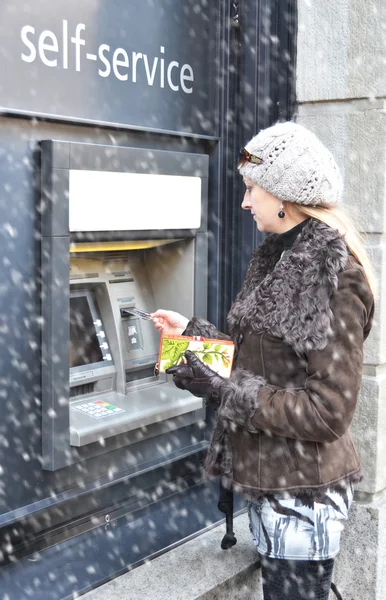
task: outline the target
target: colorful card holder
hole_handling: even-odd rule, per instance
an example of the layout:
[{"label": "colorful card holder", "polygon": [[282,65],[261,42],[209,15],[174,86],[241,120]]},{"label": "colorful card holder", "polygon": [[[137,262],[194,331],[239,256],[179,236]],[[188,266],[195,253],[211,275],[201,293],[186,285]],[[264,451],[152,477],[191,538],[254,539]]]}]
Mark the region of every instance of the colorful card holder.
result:
[{"label": "colorful card holder", "polygon": [[187,350],[191,350],[199,359],[210,367],[214,371],[224,378],[228,378],[231,374],[234,357],[235,348],[233,342],[226,340],[210,339],[202,337],[180,336],[161,336],[158,360],[155,370],[155,374],[162,373],[170,367],[186,362],[184,354]]}]

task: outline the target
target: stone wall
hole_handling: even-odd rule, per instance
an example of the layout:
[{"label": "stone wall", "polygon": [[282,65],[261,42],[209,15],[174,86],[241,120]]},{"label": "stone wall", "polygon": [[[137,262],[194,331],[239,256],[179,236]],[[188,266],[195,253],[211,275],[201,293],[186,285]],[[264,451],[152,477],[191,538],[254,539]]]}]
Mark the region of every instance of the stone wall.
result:
[{"label": "stone wall", "polygon": [[299,23],[298,30],[296,95],[298,106],[297,121],[313,130],[333,152],[341,168],[345,182],[344,205],[366,236],[368,249],[379,284],[379,289],[374,326],[365,348],[364,373],[359,405],[352,428],[352,432],[361,458],[365,479],[357,488],[357,499],[343,541],[341,554],[337,561],[336,574],[338,585],[345,590],[344,598],[355,600],[383,599],[385,586],[382,578],[386,568],[383,544],[386,500],[386,323],[385,319],[386,299],[386,201],[386,2],[382,0],[327,0],[320,2],[313,0],[298,0]]}]

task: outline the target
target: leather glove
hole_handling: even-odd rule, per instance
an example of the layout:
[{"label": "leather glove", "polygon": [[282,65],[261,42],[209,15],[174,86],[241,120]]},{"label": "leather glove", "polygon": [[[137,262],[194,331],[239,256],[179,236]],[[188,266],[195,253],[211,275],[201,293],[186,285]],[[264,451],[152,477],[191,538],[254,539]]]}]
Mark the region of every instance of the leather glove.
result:
[{"label": "leather glove", "polygon": [[188,349],[185,353],[187,363],[171,367],[166,370],[166,373],[173,375],[173,381],[178,388],[186,390],[196,396],[205,398],[206,402],[210,402],[216,409],[220,405],[221,401],[220,396],[221,389],[224,379],[216,373],[205,364],[197,358],[195,354]]}]

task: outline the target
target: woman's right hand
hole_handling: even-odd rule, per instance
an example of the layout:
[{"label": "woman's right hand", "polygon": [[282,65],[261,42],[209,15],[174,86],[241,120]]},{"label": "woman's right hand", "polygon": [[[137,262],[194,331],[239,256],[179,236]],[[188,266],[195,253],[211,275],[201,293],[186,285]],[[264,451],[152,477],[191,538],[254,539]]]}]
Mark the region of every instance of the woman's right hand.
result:
[{"label": "woman's right hand", "polygon": [[187,318],[180,314],[180,313],[168,310],[159,309],[155,312],[150,314],[153,320],[154,325],[159,331],[165,335],[181,335],[185,329],[189,321]]}]

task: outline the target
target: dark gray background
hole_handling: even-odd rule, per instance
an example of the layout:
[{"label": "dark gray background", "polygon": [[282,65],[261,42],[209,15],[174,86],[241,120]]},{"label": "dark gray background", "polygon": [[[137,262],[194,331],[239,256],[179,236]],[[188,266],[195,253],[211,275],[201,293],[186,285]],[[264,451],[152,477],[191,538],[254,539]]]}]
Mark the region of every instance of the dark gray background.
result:
[{"label": "dark gray background", "polygon": [[[209,135],[215,135],[213,102],[215,33],[213,12],[216,4],[205,0],[63,0],[17,3],[17,9],[13,0],[1,0],[0,9],[0,111],[15,112],[99,122]],[[128,73],[128,81],[121,81],[111,72],[107,78],[99,76],[98,69],[106,69],[99,59],[95,62],[86,58],[87,53],[97,54],[100,44],[110,45],[109,60],[112,65],[113,51],[121,46],[129,55],[129,68],[119,67],[120,73]],[[194,73],[194,82],[185,82],[194,89],[191,94],[171,90],[166,81],[167,66],[174,59],[181,66],[186,63],[190,64]],[[138,61],[136,84],[132,82],[132,51],[147,54],[151,71],[154,57],[165,58],[165,88],[159,86],[160,63],[158,62],[154,85],[148,86],[143,60]],[[46,66],[39,57],[38,40],[41,33],[46,30],[52,31],[58,39],[59,53],[46,51],[46,58],[59,60],[56,67]],[[20,55],[31,53],[21,38],[21,30],[26,25],[34,27],[36,32],[27,36],[33,41],[37,51],[37,58],[31,63],[24,62]],[[71,41],[79,22],[86,26],[79,36],[87,42],[81,49],[80,71],[75,70],[75,46]],[[62,67],[63,42],[62,23],[64,18],[68,23],[68,69]],[[174,68],[172,78],[175,83],[179,82],[179,69]],[[159,46],[164,46],[165,54],[161,55]]]}]

